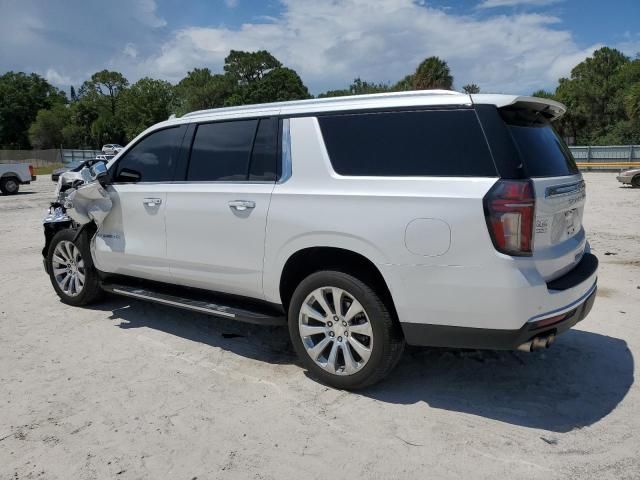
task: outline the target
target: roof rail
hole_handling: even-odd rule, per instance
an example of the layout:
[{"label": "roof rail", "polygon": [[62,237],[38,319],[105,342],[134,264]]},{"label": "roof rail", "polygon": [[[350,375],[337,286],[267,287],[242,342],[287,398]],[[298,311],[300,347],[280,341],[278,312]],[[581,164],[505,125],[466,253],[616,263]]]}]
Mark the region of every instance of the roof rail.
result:
[{"label": "roof rail", "polygon": [[357,101],[358,102],[381,98],[409,97],[413,96],[417,97],[431,95],[465,95],[459,92],[451,90],[434,89],[432,90],[421,90],[378,93],[374,94],[341,96],[279,102],[256,104],[250,104],[238,106],[207,109],[190,112],[183,115],[182,118],[204,115],[212,113],[221,113],[239,111],[243,111],[249,109],[255,110],[280,108],[286,106],[312,106],[317,104],[322,105],[332,104]]}]

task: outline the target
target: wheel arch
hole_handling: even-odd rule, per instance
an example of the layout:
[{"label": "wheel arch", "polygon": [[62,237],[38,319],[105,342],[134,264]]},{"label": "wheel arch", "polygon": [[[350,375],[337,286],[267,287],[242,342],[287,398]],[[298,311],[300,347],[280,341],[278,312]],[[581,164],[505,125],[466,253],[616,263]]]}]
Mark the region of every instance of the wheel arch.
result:
[{"label": "wheel arch", "polygon": [[282,269],[279,279],[279,294],[283,306],[286,312],[293,293],[298,284],[309,275],[315,272],[323,270],[335,270],[353,275],[368,284],[380,296],[387,306],[396,322],[398,318],[390,289],[381,271],[369,258],[352,250],[329,246],[314,246],[300,249],[289,256]]}]

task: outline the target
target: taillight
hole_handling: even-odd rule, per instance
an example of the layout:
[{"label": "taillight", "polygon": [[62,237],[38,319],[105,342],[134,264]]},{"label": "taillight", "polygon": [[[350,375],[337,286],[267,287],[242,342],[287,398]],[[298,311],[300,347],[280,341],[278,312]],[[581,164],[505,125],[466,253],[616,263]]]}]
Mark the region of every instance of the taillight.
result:
[{"label": "taillight", "polygon": [[515,256],[526,256],[532,254],[533,244],[535,201],[533,185],[530,180],[499,180],[484,197],[484,206],[487,225],[495,248],[502,253]]},{"label": "taillight", "polygon": [[28,168],[31,176],[33,177],[34,175],[34,170],[32,165],[29,165]]}]

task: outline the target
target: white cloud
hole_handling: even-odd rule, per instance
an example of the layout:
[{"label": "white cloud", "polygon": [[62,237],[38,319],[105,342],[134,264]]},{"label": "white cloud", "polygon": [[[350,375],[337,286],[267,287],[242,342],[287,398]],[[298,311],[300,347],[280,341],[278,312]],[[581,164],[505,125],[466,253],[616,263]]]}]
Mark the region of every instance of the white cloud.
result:
[{"label": "white cloud", "polygon": [[565,0],[485,0],[476,8],[490,8],[505,7],[528,6],[544,6],[549,5],[554,3],[558,3]]},{"label": "white cloud", "polygon": [[225,4],[230,8],[235,8],[238,4],[238,0],[225,0]]},{"label": "white cloud", "polygon": [[138,50],[137,49],[133,43],[127,43],[124,48],[123,51],[124,55],[133,59],[137,58],[138,54]]},{"label": "white cloud", "polygon": [[46,72],[44,76],[46,80],[56,85],[69,85],[73,83],[71,78],[65,75],[60,74],[58,71],[50,67]]},{"label": "white cloud", "polygon": [[439,9],[417,4],[410,0],[344,0],[329,2],[319,2],[311,0],[283,0],[284,10],[281,16],[266,22],[247,23],[236,29],[221,27],[192,27],[179,30],[154,53],[135,65],[138,75],[151,74],[177,81],[194,67],[205,66],[221,72],[224,59],[230,49],[254,50],[267,49],[286,65],[296,69],[313,92],[344,87],[356,76],[379,82],[395,82],[412,71],[422,59],[435,54],[448,61],[454,75],[456,88],[470,82],[478,83],[484,91],[529,93],[538,88],[551,86],[596,47],[579,48],[568,31],[555,28],[560,21],[557,17],[536,14],[500,15],[481,18],[467,15],[455,15]]}]

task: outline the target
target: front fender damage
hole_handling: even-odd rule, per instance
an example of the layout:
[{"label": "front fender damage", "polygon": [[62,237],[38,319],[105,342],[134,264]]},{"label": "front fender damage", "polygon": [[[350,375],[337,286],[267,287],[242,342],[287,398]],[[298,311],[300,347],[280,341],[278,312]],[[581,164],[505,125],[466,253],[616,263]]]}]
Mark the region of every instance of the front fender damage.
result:
[{"label": "front fender damage", "polygon": [[112,201],[109,194],[99,181],[91,178],[91,173],[87,167],[78,172],[67,172],[61,175],[56,190],[56,200],[52,202],[43,221],[45,245],[41,254],[46,258],[51,240],[58,231],[67,228],[77,229],[79,234],[90,223],[94,222],[93,233],[98,229],[112,209]]}]

